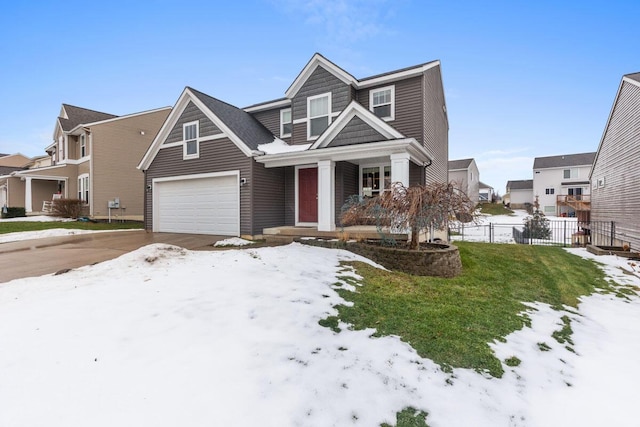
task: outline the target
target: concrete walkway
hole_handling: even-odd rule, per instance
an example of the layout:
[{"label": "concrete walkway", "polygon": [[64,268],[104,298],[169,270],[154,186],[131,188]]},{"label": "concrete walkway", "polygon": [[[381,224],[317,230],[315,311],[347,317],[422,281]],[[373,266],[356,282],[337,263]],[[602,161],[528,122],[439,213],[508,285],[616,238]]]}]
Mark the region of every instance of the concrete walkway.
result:
[{"label": "concrete walkway", "polygon": [[154,243],[166,243],[182,247],[191,250],[212,250],[214,242],[227,238],[223,236],[201,235],[169,233],[154,233],[141,230],[129,231],[104,232],[45,238],[5,243],[0,243],[0,284],[14,279],[52,274],[65,269],[71,269],[112,259],[146,245]]}]

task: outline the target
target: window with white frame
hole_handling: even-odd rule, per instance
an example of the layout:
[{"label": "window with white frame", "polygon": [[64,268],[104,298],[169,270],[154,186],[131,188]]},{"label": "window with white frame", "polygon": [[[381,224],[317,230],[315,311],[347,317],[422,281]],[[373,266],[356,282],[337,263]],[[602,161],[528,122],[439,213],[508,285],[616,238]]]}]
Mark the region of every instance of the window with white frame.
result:
[{"label": "window with white frame", "polygon": [[199,158],[199,144],[198,140],[199,134],[199,121],[191,122],[183,124],[183,159]]},{"label": "window with white frame", "polygon": [[286,109],[280,110],[280,138],[290,137],[292,132],[292,120],[291,109]]},{"label": "window with white frame", "polygon": [[394,103],[395,97],[395,86],[389,86],[370,91],[370,110],[377,116],[386,120],[393,120],[395,117],[395,107]]},{"label": "window with white frame", "polygon": [[578,170],[574,168],[575,169],[564,169],[563,172],[563,178],[565,179],[569,179],[578,178]]},{"label": "window with white frame", "polygon": [[553,188],[546,188],[545,190],[545,194],[548,195],[554,195],[555,193],[555,189]]},{"label": "window with white frame", "polygon": [[85,134],[81,134],[80,137],[80,156],[81,158],[86,156],[87,155],[86,146],[86,136]]},{"label": "window with white frame", "polygon": [[370,166],[365,166],[361,167],[361,195],[364,197],[377,197],[382,191],[389,190],[391,185],[391,167],[388,165],[374,165]]},{"label": "window with white frame", "polygon": [[307,98],[308,124],[308,139],[315,139],[329,126],[330,122],[331,93],[327,93]]},{"label": "window with white frame", "polygon": [[89,174],[85,174],[78,177],[78,199],[83,201],[85,203],[89,203]]}]

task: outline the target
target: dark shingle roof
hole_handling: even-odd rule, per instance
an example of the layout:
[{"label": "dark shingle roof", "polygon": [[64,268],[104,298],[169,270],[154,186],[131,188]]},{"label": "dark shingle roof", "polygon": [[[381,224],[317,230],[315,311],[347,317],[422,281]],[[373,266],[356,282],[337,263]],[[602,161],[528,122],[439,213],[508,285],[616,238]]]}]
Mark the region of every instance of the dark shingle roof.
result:
[{"label": "dark shingle roof", "polygon": [[19,167],[14,167],[4,166],[0,166],[0,175],[8,175],[12,172],[21,170],[25,170],[27,168]]},{"label": "dark shingle roof", "polygon": [[481,181],[479,181],[479,188],[493,188],[493,187],[489,185],[484,183]]},{"label": "dark shingle roof", "polygon": [[435,60],[403,68],[387,72],[375,75],[360,79],[357,80],[360,82],[365,82],[365,81],[385,76],[406,71],[413,69],[420,68],[432,63],[436,62],[439,60]]},{"label": "dark shingle roof", "polygon": [[636,73],[634,73],[625,75],[625,77],[632,79],[638,82],[640,82],[640,72]]},{"label": "dark shingle roof", "polygon": [[592,165],[596,154],[595,152],[575,154],[541,157],[535,157],[533,168],[536,169],[550,168],[572,166]]},{"label": "dark shingle roof", "polygon": [[274,137],[261,123],[250,114],[236,107],[219,100],[189,87],[189,90],[196,96],[236,135],[252,150],[256,150],[258,145],[272,142]]},{"label": "dark shingle roof", "polygon": [[473,160],[472,158],[468,158],[470,159],[450,160],[448,163],[448,169],[451,170],[465,169],[469,167],[469,166]]},{"label": "dark shingle roof", "polygon": [[100,121],[118,117],[118,116],[112,114],[104,113],[92,110],[74,106],[67,104],[63,104],[63,108],[67,114],[68,118],[59,117],[58,119],[64,131],[68,131],[82,124],[86,124]]},{"label": "dark shingle roof", "polygon": [[533,188],[533,180],[514,180],[512,181],[508,181],[506,187],[511,190],[532,190]]}]

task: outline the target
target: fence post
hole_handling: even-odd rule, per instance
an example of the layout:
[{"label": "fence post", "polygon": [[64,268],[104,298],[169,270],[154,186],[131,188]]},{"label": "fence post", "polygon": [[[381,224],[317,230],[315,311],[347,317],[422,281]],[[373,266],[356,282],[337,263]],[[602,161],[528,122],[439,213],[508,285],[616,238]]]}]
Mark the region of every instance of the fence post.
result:
[{"label": "fence post", "polygon": [[563,223],[563,247],[566,247],[567,236],[566,233],[567,226],[567,222],[566,219]]},{"label": "fence post", "polygon": [[493,233],[493,223],[490,223],[489,226],[489,243],[493,243],[493,237],[492,239]]}]

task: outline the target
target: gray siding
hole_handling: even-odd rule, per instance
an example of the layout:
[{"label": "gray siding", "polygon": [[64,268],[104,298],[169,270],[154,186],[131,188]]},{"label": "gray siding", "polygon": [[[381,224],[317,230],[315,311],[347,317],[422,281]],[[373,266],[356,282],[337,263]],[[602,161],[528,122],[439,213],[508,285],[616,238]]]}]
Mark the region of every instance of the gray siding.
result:
[{"label": "gray siding", "polygon": [[[311,96],[322,94],[327,92],[331,92],[332,96],[331,112],[339,112],[343,110],[351,100],[352,91],[351,86],[346,84],[322,67],[318,66],[297,93],[292,101],[292,120],[303,119],[307,117],[307,98]],[[307,138],[306,125],[303,127],[294,126],[292,137],[293,144],[307,143]]]},{"label": "gray siding", "polygon": [[386,140],[386,138],[372,128],[358,117],[354,117],[334,139],[329,145],[331,147],[350,145]]},{"label": "gray siding", "polygon": [[425,185],[425,170],[423,167],[416,164],[410,161],[409,167],[410,165],[409,172],[409,186],[418,185]]},{"label": "gray siding", "polygon": [[[621,238],[619,244],[625,242],[630,244],[632,250],[636,251],[640,250],[640,192],[638,185],[640,178],[640,115],[640,87],[623,81],[619,95],[616,99],[610,119],[607,125],[591,175],[592,188],[591,195],[591,221],[614,221],[617,235]],[[593,188],[593,184],[604,177],[605,187]]]},{"label": "gray siding", "polygon": [[285,199],[285,173],[284,168],[266,168],[262,165],[252,160],[252,175],[251,179],[245,186],[249,188],[253,194],[251,211],[253,212],[252,235],[261,235],[264,228],[281,226],[285,224],[285,211],[284,207]]},{"label": "gray siding", "polygon": [[[240,170],[240,178],[246,177],[251,184],[251,163],[253,159],[246,157],[235,144],[226,138],[200,143],[200,157],[197,159],[183,160],[182,146],[161,149],[145,174],[145,185],[151,185],[154,178],[227,171],[234,170]],[[240,226],[241,234],[252,234],[251,205],[251,197],[250,186],[243,186],[240,192]],[[152,209],[153,201],[151,192],[145,191],[145,228],[149,230],[153,229],[152,218]]]},{"label": "gray siding", "polygon": [[446,112],[444,110],[445,103],[444,94],[440,72],[440,65],[427,70],[424,74],[424,116],[423,127],[424,137],[423,144],[428,151],[434,158],[431,165],[426,168],[426,178],[427,182],[435,182],[448,183],[448,120]]},{"label": "gray siding", "polygon": [[[272,133],[275,137],[281,138],[280,134],[280,111],[287,108],[280,108],[276,109],[251,113],[253,117],[257,119],[262,125],[266,127],[268,131]],[[282,138],[285,141],[289,143],[290,137]]]},{"label": "gray siding", "polygon": [[209,120],[200,109],[191,102],[189,103],[173,128],[164,143],[168,143],[179,142],[183,140],[183,124],[186,123],[198,120],[199,122],[199,136],[204,137],[222,133],[220,129],[216,127],[214,123]]},{"label": "gray siding", "polygon": [[349,162],[338,162],[336,165],[335,190],[335,211],[336,225],[341,226],[341,211],[344,204],[350,196],[359,194],[359,166]]},{"label": "gray siding", "polygon": [[[414,138],[421,143],[423,142],[423,108],[424,108],[422,95],[423,89],[422,77],[419,76],[393,83],[395,87],[395,120],[386,122],[407,137]],[[390,86],[390,84],[385,84],[359,91],[358,100],[365,108],[369,109],[369,97],[370,91],[382,87]]]}]

